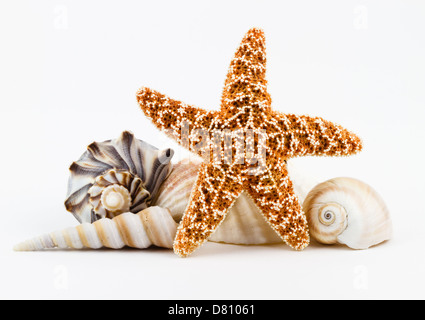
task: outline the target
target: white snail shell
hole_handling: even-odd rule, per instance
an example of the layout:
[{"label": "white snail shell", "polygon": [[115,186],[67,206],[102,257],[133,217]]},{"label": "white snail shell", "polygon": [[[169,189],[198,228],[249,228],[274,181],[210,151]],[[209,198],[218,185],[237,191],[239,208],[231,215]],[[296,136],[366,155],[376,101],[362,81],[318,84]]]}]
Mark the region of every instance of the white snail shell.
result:
[{"label": "white snail shell", "polygon": [[319,184],[310,191],[303,204],[303,209],[307,216],[310,231],[312,238],[323,244],[333,244],[337,243],[344,244],[353,249],[366,249],[391,238],[392,234],[392,224],[387,206],[381,197],[372,187],[365,183],[356,179],[339,177],[329,180]]},{"label": "white snail shell", "polygon": [[37,251],[56,248],[65,249],[81,249],[85,248],[98,249],[103,247],[115,249],[120,249],[126,246],[141,249],[147,248],[153,245],[166,248],[172,248],[175,235],[177,231],[177,224],[173,219],[167,209],[156,207],[150,207],[136,214],[128,212],[120,215],[112,219],[106,218],[97,220],[93,223],[84,223],[77,226],[50,233],[22,242],[14,247],[14,251]]},{"label": "white snail shell", "polygon": [[131,132],[124,131],[118,139],[92,143],[78,161],[73,163],[70,168],[70,176],[68,186],[68,194],[65,203],[66,209],[72,213],[80,223],[95,221],[104,218],[113,218],[118,215],[127,212],[137,213],[151,205],[151,201],[156,194],[160,186],[172,170],[171,159],[174,153],[172,149],[160,150],[141,140],[136,139]]}]

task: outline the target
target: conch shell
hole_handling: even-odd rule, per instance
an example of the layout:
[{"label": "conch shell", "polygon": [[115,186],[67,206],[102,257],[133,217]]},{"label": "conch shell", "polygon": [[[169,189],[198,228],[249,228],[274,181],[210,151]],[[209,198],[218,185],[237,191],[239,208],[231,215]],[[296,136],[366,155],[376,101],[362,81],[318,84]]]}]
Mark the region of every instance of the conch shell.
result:
[{"label": "conch shell", "polygon": [[37,251],[56,248],[65,249],[80,249],[87,248],[98,249],[103,247],[115,249],[119,249],[125,246],[141,249],[147,248],[153,245],[166,248],[172,248],[175,235],[177,231],[177,224],[173,219],[167,209],[156,207],[149,207],[136,214],[128,212],[117,216],[112,219],[106,218],[100,219],[92,223],[85,223],[59,231],[54,232],[28,240],[14,247],[14,251]]},{"label": "conch shell", "polygon": [[86,222],[90,223],[103,218],[113,218],[118,215],[127,212],[137,213],[151,205],[151,201],[155,196],[160,186],[172,170],[171,159],[174,153],[172,149],[160,150],[141,140],[136,139],[131,132],[124,131],[118,139],[105,141],[100,143],[95,142],[88,146],[86,151],[79,160],[71,164],[67,198],[65,202],[66,209],[72,213],[80,223]]},{"label": "conch shell", "polygon": [[311,235],[314,239],[321,243],[328,244],[333,244],[337,243],[344,244],[353,249],[366,249],[391,238],[392,234],[392,224],[388,209],[380,195],[371,187],[367,184],[356,179],[339,177],[329,180],[319,184],[309,192],[304,202],[303,207],[307,217]]},{"label": "conch shell", "polygon": [[[265,244],[282,243],[281,239],[269,225],[263,217],[261,212],[247,193],[243,192],[230,209],[225,219],[209,239],[209,241],[236,244],[243,244],[247,245],[258,244]],[[200,159],[194,157],[190,157],[182,160],[174,165],[174,169],[159,189],[157,196],[153,202],[154,205],[160,206],[169,209],[175,221],[179,222],[188,204],[192,189],[196,181],[199,167],[201,163]],[[288,169],[294,183],[294,189],[301,201],[304,199],[307,193],[315,184],[314,180],[303,177],[294,169],[292,164],[288,163]],[[294,178],[294,171],[296,175]]]}]

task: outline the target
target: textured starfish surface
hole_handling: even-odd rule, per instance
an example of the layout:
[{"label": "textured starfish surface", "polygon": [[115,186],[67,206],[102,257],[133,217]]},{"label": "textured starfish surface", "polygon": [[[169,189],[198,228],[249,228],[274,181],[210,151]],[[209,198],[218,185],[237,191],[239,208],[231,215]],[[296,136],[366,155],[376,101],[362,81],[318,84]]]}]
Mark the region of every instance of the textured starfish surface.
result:
[{"label": "textured starfish surface", "polygon": [[179,226],[174,245],[174,252],[183,257],[190,254],[210,236],[224,219],[229,209],[240,194],[244,190],[250,195],[270,225],[288,245],[297,250],[303,250],[309,243],[309,235],[307,221],[289,178],[285,160],[293,157],[312,155],[342,156],[356,153],[362,149],[362,142],[356,135],[341,127],[319,117],[301,116],[280,113],[271,109],[271,98],[267,91],[266,70],[265,37],[261,29],[253,28],[247,32],[236,52],[231,64],[226,78],[219,111],[208,111],[179,102],[148,88],[141,88],[137,94],[138,102],[146,115],[161,130],[185,147],[204,158],[188,205]]}]

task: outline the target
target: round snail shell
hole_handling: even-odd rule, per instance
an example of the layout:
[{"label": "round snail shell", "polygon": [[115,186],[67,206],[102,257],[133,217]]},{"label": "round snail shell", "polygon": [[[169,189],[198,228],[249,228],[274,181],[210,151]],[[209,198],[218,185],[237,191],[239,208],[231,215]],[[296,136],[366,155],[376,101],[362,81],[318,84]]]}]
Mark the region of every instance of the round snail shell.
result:
[{"label": "round snail shell", "polygon": [[[282,243],[281,239],[265,220],[260,210],[248,194],[243,192],[230,209],[225,219],[211,236],[208,241],[236,244],[265,244]],[[164,182],[160,188],[153,204],[159,206],[169,209],[176,223],[180,221],[188,204],[192,189],[196,181],[201,160],[194,157],[190,157],[182,160],[174,165],[173,170],[168,178]],[[288,169],[292,179],[295,191],[302,202],[310,188],[315,184],[313,180],[302,176],[301,172],[297,171],[292,164],[288,163]]]},{"label": "round snail shell", "polygon": [[366,249],[391,238],[392,234],[392,224],[387,206],[381,197],[372,187],[365,183],[356,179],[339,177],[329,180],[319,184],[310,191],[303,204],[303,209],[307,216],[311,236],[320,243],[329,244],[333,244],[337,243],[344,244],[353,249]]},{"label": "round snail shell", "polygon": [[43,235],[23,242],[14,247],[14,251],[37,251],[56,248],[65,249],[81,249],[85,248],[98,249],[103,247],[115,249],[120,249],[126,246],[141,249],[147,248],[152,245],[167,248],[172,248],[175,235],[177,231],[177,224],[172,218],[168,210],[160,207],[150,207],[136,214],[128,212],[120,215],[112,219],[106,218],[98,220],[93,223],[84,223],[77,226]]},{"label": "round snail shell", "polygon": [[136,139],[131,132],[125,131],[117,139],[100,142],[95,142],[88,146],[86,151],[79,160],[73,163],[70,168],[70,174],[67,198],[65,202],[66,209],[72,213],[80,223],[86,222],[90,223],[103,218],[112,218],[120,214],[127,212],[137,213],[151,205],[151,201],[156,194],[160,186],[172,170],[171,159],[174,153],[172,149],[160,150],[141,140]]}]

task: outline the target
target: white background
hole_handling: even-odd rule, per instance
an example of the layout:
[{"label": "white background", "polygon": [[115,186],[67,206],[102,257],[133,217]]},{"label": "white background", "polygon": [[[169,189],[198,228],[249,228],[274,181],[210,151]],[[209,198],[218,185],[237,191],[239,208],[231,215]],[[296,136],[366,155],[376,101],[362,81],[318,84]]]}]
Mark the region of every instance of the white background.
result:
[{"label": "white background", "polygon": [[[1,139],[0,228],[0,298],[107,299],[333,299],[425,298],[424,192],[425,82],[425,1],[391,1],[133,1],[1,1],[0,5],[0,134]],[[185,260],[167,250],[75,251],[14,253],[11,246],[30,237],[77,224],[76,220],[63,207],[70,164],[82,154],[89,143],[115,138],[124,130],[131,130],[136,136],[160,148],[174,147],[177,160],[187,155],[181,148],[155,129],[138,108],[134,94],[140,86],[149,86],[174,98],[208,109],[218,108],[225,76],[232,56],[244,34],[251,27],[263,27],[267,40],[269,90],[276,111],[322,116],[358,133],[365,142],[362,154],[347,158],[301,158],[293,161],[309,176],[322,180],[340,176],[351,176],[369,183],[383,196],[391,212],[395,234],[391,241],[364,251],[313,244],[301,253],[282,245],[249,247],[208,243]]]}]

